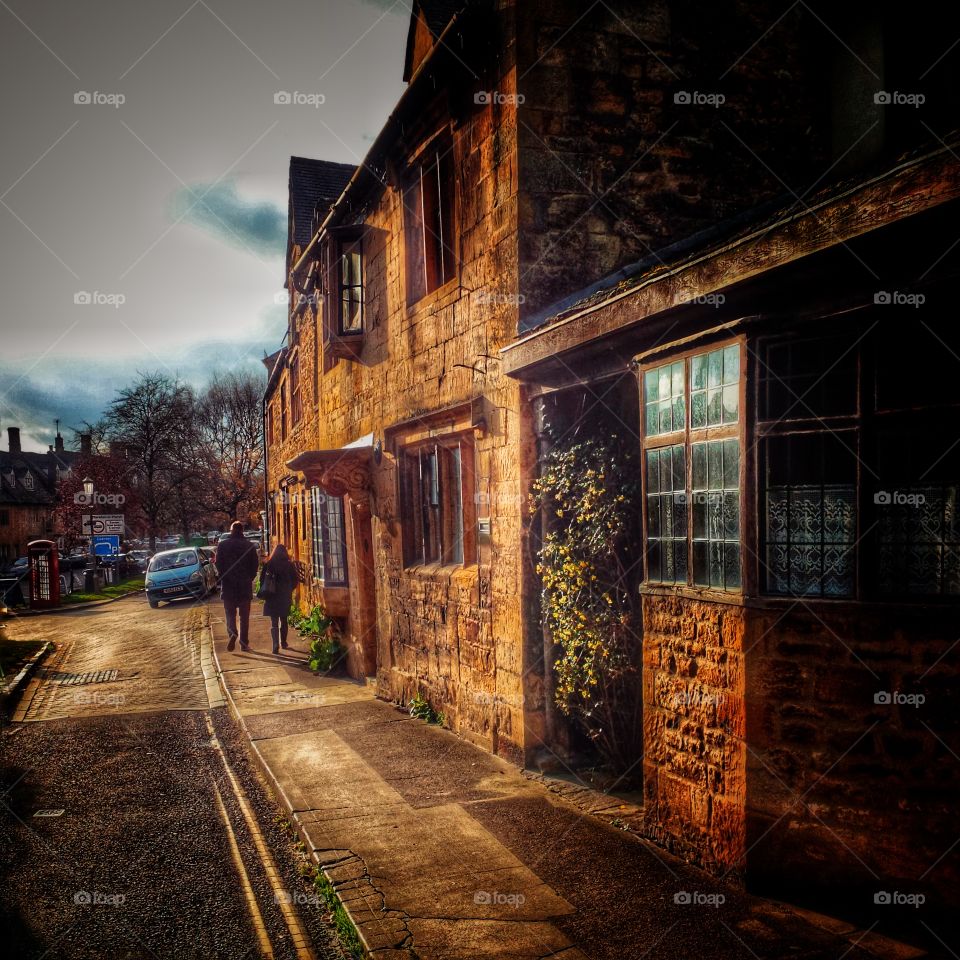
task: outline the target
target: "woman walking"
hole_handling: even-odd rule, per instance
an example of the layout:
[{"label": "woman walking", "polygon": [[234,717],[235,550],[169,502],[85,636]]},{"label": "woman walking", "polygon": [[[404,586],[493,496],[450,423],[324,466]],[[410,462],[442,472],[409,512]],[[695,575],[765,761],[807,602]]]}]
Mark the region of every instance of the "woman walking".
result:
[{"label": "woman walking", "polygon": [[293,592],[299,580],[297,568],[290,558],[286,547],[282,544],[278,544],[264,564],[261,574],[260,594],[264,600],[263,614],[271,619],[272,652],[277,655],[280,647],[287,649],[288,616],[292,601]]}]

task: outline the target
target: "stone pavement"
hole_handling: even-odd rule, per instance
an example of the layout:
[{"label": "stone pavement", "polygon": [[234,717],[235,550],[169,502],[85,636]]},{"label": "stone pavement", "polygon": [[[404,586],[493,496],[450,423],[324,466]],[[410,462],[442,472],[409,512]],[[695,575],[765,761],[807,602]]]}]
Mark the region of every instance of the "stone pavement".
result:
[{"label": "stone pavement", "polygon": [[312,676],[306,666],[306,644],[291,631],[291,649],[272,656],[267,621],[253,610],[250,652],[227,652],[222,610],[210,604],[215,650],[222,680],[256,756],[307,843],[333,883],[373,956],[382,960],[493,960],[653,958],[825,958],[850,960],[922,956],[923,952],[818,915],[802,912],[728,888],[649,843],[580,809],[559,793],[451,733],[413,719],[393,705],[374,699],[372,687],[347,680]]}]

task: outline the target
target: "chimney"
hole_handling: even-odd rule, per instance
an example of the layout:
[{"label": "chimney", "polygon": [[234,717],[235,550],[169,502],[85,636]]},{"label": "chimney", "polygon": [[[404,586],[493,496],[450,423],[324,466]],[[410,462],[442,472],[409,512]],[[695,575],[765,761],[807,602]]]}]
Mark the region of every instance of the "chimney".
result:
[{"label": "chimney", "polygon": [[63,453],[65,450],[64,441],[62,435],[58,432],[55,438],[55,452],[59,453]]},{"label": "chimney", "polygon": [[8,427],[7,429],[9,442],[8,445],[10,453],[21,453],[20,428],[18,427]]},{"label": "chimney", "polygon": [[92,434],[88,432],[80,435],[81,456],[88,457],[92,455]]}]

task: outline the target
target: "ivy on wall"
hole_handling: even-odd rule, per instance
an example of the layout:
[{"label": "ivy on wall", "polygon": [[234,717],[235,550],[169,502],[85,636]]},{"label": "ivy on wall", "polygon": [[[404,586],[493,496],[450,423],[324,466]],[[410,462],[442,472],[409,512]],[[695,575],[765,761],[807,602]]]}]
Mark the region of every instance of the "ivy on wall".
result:
[{"label": "ivy on wall", "polygon": [[558,442],[545,458],[540,478],[533,485],[533,508],[543,510],[546,530],[538,556],[545,623],[559,649],[555,665],[557,706],[579,722],[610,769],[617,773],[638,772],[642,744],[640,670],[642,620],[637,585],[640,578],[640,491],[639,453],[629,437],[608,428]]}]

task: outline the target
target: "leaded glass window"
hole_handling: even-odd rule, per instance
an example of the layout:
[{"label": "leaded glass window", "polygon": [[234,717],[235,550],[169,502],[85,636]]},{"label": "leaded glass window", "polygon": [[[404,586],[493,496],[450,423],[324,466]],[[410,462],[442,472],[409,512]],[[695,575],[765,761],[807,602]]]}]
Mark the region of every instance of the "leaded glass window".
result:
[{"label": "leaded glass window", "polygon": [[740,588],[740,485],[739,480],[740,452],[738,439],[727,439],[692,444],[693,580],[695,585],[728,590]]},{"label": "leaded glass window", "polygon": [[645,414],[646,433],[649,437],[685,429],[685,399],[684,386],[685,363],[681,361],[665,364],[645,372],[644,379]]},{"label": "leaded glass window", "polygon": [[347,583],[346,546],[343,504],[342,498],[326,494],[318,487],[312,487],[310,491],[311,507],[311,546],[312,570],[314,578],[328,586],[343,585]]},{"label": "leaded glass window", "polygon": [[728,592],[742,589],[741,557],[740,408],[741,344],[732,343],[701,351],[653,367],[642,373],[645,471],[647,580],[655,583],[690,584]]},{"label": "leaded glass window", "polygon": [[687,521],[685,447],[680,444],[647,451],[646,459],[648,579],[659,582],[687,583]]}]

